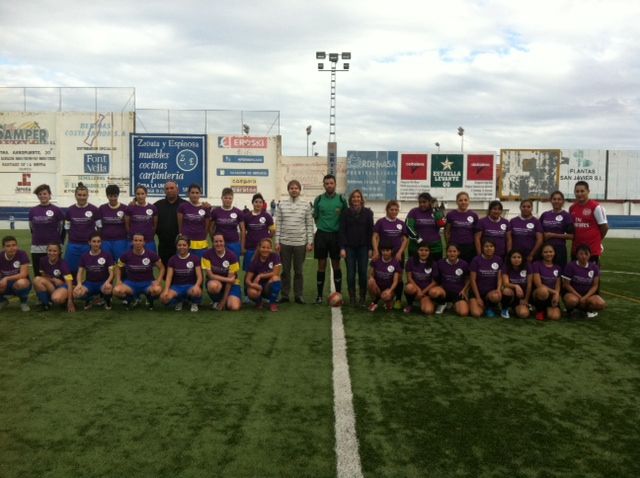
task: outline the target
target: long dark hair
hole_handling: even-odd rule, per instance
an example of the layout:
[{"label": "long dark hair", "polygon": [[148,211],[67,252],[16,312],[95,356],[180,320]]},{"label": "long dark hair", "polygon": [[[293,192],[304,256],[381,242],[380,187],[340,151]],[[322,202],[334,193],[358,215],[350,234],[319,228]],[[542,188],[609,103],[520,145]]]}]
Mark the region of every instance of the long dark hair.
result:
[{"label": "long dark hair", "polygon": [[427,258],[426,263],[428,266],[432,266],[433,262],[430,245],[426,244],[420,244],[416,249],[416,250],[412,258],[414,265],[420,264],[420,260],[418,252],[420,248],[424,248],[426,247],[429,251],[429,255]]},{"label": "long dark hair", "polygon": [[[506,259],[506,263],[505,267],[507,272],[513,272],[511,271],[518,272],[526,269],[526,258],[524,254],[521,250],[517,249],[512,249],[508,254]],[[514,254],[521,254],[522,260],[520,267],[516,269],[512,264],[511,259]]]}]

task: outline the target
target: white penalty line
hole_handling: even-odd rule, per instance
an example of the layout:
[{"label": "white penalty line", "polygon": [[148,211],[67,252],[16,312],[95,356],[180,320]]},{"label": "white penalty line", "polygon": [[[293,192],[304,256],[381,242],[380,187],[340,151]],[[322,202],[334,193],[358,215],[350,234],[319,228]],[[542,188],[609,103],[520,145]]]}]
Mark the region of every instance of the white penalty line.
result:
[{"label": "white penalty line", "polygon": [[633,275],[640,276],[640,273],[636,272],[620,271],[608,270],[604,269],[600,272],[605,273],[618,274]]},{"label": "white penalty line", "polygon": [[[353,397],[347,357],[347,349],[342,312],[340,307],[331,307],[332,321],[333,377],[336,450],[337,464],[337,478],[363,478],[356,428],[355,417],[353,403]],[[330,272],[331,290],[335,291],[333,280],[333,271]]]}]

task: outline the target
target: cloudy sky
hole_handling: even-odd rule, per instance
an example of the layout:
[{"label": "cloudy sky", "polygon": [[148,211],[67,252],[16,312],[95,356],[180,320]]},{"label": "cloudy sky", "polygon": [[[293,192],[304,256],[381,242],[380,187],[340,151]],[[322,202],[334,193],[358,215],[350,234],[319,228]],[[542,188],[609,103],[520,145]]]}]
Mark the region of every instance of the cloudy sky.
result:
[{"label": "cloudy sky", "polygon": [[[340,156],[350,149],[420,151],[434,149],[437,141],[445,151],[460,149],[457,126],[465,127],[465,150],[496,150],[502,147],[568,147],[640,149],[640,2],[634,0],[530,1],[508,0],[389,1],[363,0],[308,2],[299,0],[146,2],[113,0],[104,2],[34,1],[0,3],[0,86],[135,86],[137,108],[264,110],[279,110],[284,154],[306,154],[306,126],[311,124],[322,155],[328,141],[330,74],[317,71],[315,50],[352,52],[351,71],[337,74],[337,141]],[[264,133],[273,122],[273,115],[248,114],[243,118],[255,133]],[[224,114],[227,132],[240,131],[240,118]],[[12,101],[6,91],[0,95],[0,105]],[[147,113],[145,127],[153,129],[152,114]]]}]

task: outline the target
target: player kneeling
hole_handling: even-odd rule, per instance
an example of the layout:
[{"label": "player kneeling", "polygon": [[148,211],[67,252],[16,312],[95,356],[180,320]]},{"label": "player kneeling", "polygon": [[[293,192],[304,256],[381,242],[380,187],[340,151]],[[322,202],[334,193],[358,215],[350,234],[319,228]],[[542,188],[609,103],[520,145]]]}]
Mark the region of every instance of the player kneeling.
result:
[{"label": "player kneeling", "polygon": [[[128,309],[133,308],[138,304],[139,296],[143,294],[147,297],[148,310],[153,310],[153,300],[162,293],[162,280],[165,270],[158,254],[145,248],[145,236],[141,233],[134,233],[132,243],[132,249],[123,254],[119,259],[116,270],[117,285],[113,288],[113,294],[122,300]],[[154,280],[154,266],[159,270],[158,277]],[[123,269],[127,278],[122,281]]]},{"label": "player kneeling", "polygon": [[513,308],[518,318],[527,318],[529,315],[529,303],[531,295],[533,278],[531,268],[525,258],[525,254],[518,250],[514,249],[508,253],[502,272],[502,297],[501,304],[502,308],[501,313],[502,318],[510,318],[509,308]]},{"label": "player kneeling", "polygon": [[2,240],[2,244],[4,253],[0,255],[0,310],[8,305],[7,296],[14,295],[18,297],[20,301],[20,307],[23,312],[28,312],[30,308],[27,302],[31,284],[29,277],[29,266],[30,262],[26,253],[18,248],[17,239],[13,236],[5,236]]},{"label": "player kneeling", "polygon": [[439,285],[432,289],[431,294],[435,301],[439,304],[436,308],[435,313],[442,314],[447,307],[448,304],[452,304],[457,315],[464,317],[469,315],[468,290],[469,288],[469,266],[464,260],[460,259],[461,249],[454,243],[448,245],[446,252],[446,258],[440,259],[437,263],[437,273],[436,275]]},{"label": "player kneeling", "polygon": [[405,313],[410,313],[412,309],[412,305],[415,299],[419,300],[421,312],[427,315],[432,315],[436,309],[432,299],[438,295],[433,293],[437,286],[434,278],[437,273],[437,269],[431,259],[430,248],[428,244],[420,244],[414,257],[409,260],[406,265],[407,277],[407,284],[405,287],[405,294],[407,301],[407,305],[404,310]]},{"label": "player kneeling", "polygon": [[533,280],[534,290],[533,294],[534,304],[536,308],[536,320],[544,320],[545,317],[551,320],[559,320],[561,317],[560,304],[561,282],[560,278],[561,272],[560,266],[554,263],[555,255],[556,254],[554,246],[550,244],[545,244],[542,248],[542,260],[534,262],[533,267]]},{"label": "player kneeling", "polygon": [[605,308],[606,304],[602,297],[598,295],[600,274],[598,265],[589,261],[591,254],[590,248],[586,245],[582,245],[577,248],[576,253],[577,260],[568,263],[562,275],[563,283],[566,292],[563,299],[569,315],[576,308],[586,313],[587,317],[592,318],[597,316],[599,311]]},{"label": "player kneeling", "polygon": [[189,250],[190,244],[189,239],[184,236],[179,236],[176,240],[176,248],[177,254],[171,257],[168,262],[164,289],[160,297],[161,302],[165,305],[175,305],[175,311],[182,311],[183,301],[191,301],[190,312],[197,312],[202,299],[202,286],[203,278],[200,257]]},{"label": "player kneeling", "polygon": [[68,312],[75,312],[75,306],[73,300],[73,277],[68,265],[61,257],[62,253],[60,244],[49,244],[47,247],[47,255],[40,258],[39,269],[40,275],[34,278],[33,283],[36,294],[43,306],[44,310],[48,310],[52,304],[56,304],[61,305],[66,303]]},{"label": "player kneeling", "polygon": [[272,252],[272,244],[270,238],[265,238],[260,241],[258,248],[249,266],[245,280],[247,287],[247,293],[249,298],[256,303],[257,308],[262,308],[263,297],[268,299],[270,304],[270,310],[274,312],[278,311],[277,299],[281,289],[281,277],[282,266],[280,258],[278,254]]},{"label": "player kneeling", "polygon": [[402,268],[399,262],[393,255],[393,245],[386,243],[379,245],[381,255],[379,258],[371,262],[371,273],[368,282],[368,289],[372,299],[368,309],[373,312],[377,309],[379,300],[382,299],[385,304],[385,308],[390,311],[393,307],[393,303],[396,287],[399,285]]},{"label": "player kneeling", "polygon": [[111,310],[114,274],[114,259],[110,253],[102,250],[102,241],[100,233],[93,233],[89,239],[90,251],[82,255],[80,259],[77,277],[77,285],[73,291],[73,295],[74,299],[85,301],[84,311],[91,308],[93,298],[101,297],[104,301],[104,306],[105,310]]},{"label": "player kneeling", "polygon": [[241,306],[241,290],[238,275],[240,267],[238,259],[235,253],[226,247],[224,237],[222,233],[216,233],[213,237],[213,248],[206,251],[203,256],[202,263],[202,267],[206,273],[207,280],[207,291],[213,303],[213,309],[221,311],[225,309],[235,311],[239,310]]}]

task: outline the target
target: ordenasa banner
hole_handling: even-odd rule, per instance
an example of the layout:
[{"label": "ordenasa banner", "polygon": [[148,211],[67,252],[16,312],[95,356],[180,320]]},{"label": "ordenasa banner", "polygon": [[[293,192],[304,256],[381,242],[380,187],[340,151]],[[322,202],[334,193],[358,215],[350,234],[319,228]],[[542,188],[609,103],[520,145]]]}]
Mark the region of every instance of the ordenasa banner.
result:
[{"label": "ordenasa banner", "polygon": [[141,185],[147,188],[149,197],[164,197],[164,186],[167,181],[177,182],[180,195],[187,196],[189,184],[199,184],[202,188],[202,195],[207,196],[207,135],[188,135],[130,134],[130,161],[131,183],[130,194],[134,196],[136,187]]}]

